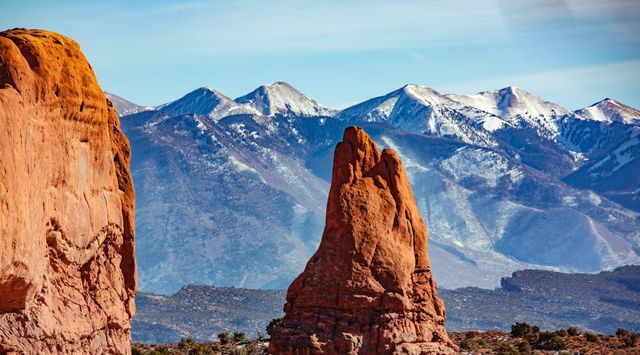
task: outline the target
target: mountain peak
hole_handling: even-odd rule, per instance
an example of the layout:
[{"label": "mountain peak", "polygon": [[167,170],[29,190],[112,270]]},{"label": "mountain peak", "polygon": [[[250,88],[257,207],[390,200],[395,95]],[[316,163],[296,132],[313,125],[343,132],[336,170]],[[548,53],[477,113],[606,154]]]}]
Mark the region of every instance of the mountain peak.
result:
[{"label": "mountain peak", "polygon": [[112,103],[116,110],[118,116],[122,117],[128,115],[134,114],[139,112],[153,110],[154,108],[150,106],[144,106],[136,104],[119,96],[105,91],[104,93],[107,97]]},{"label": "mountain peak", "polygon": [[314,100],[306,96],[290,84],[283,81],[277,81],[271,84],[263,85],[245,95],[235,99],[235,102],[245,107],[258,112],[263,115],[270,116],[278,115],[289,116],[332,116],[336,111],[321,105]]},{"label": "mountain peak", "polygon": [[574,112],[578,115],[583,118],[599,121],[608,122],[619,122],[627,124],[637,125],[640,124],[640,110],[634,108],[621,103],[620,102],[610,98],[606,98],[587,107]]},{"label": "mountain peak", "polygon": [[450,99],[433,89],[428,87],[416,84],[406,84],[401,88],[389,94],[391,96],[403,95],[409,98],[418,102],[423,105],[428,106],[434,104],[453,103]]},{"label": "mountain peak", "polygon": [[297,89],[290,84],[284,81],[277,81],[267,85],[262,85],[265,87],[273,88],[282,87],[294,90],[299,92]]},{"label": "mountain peak", "polygon": [[172,102],[159,106],[159,110],[172,115],[195,114],[208,116],[214,119],[218,119],[228,115],[239,114],[253,114],[257,112],[239,105],[228,97],[209,87],[200,87],[190,92],[181,98]]}]

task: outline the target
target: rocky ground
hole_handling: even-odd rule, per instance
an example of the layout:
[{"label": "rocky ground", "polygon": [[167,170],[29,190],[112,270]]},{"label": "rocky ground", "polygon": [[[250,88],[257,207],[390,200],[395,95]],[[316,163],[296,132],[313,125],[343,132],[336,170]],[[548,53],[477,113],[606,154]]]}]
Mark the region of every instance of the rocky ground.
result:
[{"label": "rocky ground", "polygon": [[[484,332],[454,332],[449,334],[452,339],[460,348],[461,354],[503,354],[507,355],[542,354],[640,354],[640,334],[621,331],[618,335],[606,335],[582,332],[576,329],[577,333],[570,334],[570,329],[551,332],[538,332],[533,326],[530,331],[525,334],[518,333],[514,334],[495,330]],[[236,341],[232,339],[224,345],[219,342],[209,342],[201,343],[188,339],[183,339],[180,343],[172,344],[153,345],[136,343],[132,346],[133,354],[155,355],[174,354],[183,354],[188,355],[199,354],[266,354],[267,340]]]}]

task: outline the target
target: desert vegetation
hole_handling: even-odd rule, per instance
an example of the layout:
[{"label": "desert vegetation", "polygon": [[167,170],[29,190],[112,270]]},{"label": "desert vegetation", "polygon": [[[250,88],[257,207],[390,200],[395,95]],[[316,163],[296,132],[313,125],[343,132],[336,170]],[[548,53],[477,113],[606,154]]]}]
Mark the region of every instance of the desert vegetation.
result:
[{"label": "desert vegetation", "polygon": [[[613,335],[598,334],[590,331],[584,331],[576,327],[551,331],[547,330],[542,330],[537,326],[522,322],[513,324],[510,332],[491,330],[484,332],[473,331],[448,333],[460,348],[461,354],[489,354],[512,355],[543,354],[640,354],[640,333],[636,333],[620,327]],[[214,342],[199,342],[190,338],[184,338],[176,344],[155,345],[135,343],[132,347],[132,354],[137,355],[155,355],[178,354],[182,355],[241,354],[248,355],[265,354],[269,339],[261,336],[256,339],[246,340],[243,332],[224,332],[217,335],[218,341]],[[268,325],[266,330],[268,335],[280,319],[276,318]]]}]

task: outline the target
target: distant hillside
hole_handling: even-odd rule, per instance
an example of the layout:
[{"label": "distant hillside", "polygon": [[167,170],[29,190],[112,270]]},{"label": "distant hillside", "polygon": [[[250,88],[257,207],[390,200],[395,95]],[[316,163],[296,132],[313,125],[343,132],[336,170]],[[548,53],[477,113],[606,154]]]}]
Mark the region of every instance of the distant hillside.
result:
[{"label": "distant hillside", "polygon": [[237,288],[221,288],[210,286],[196,286],[191,285],[183,287],[178,293],[168,297],[144,293],[139,293],[136,299],[137,313],[132,323],[132,334],[134,341],[146,343],[164,343],[177,342],[183,337],[191,337],[202,341],[216,338],[217,333],[226,332],[243,331],[249,336],[255,337],[258,331],[266,335],[265,328],[269,321],[281,314],[285,296],[285,291],[277,290],[257,290]]},{"label": "distant hillside", "polygon": [[[447,308],[447,329],[453,331],[499,329],[508,330],[514,322],[525,322],[538,325],[545,329],[565,328],[571,325],[603,333],[613,333],[619,326],[636,332],[640,331],[640,266],[624,266],[611,271],[597,274],[571,274],[534,270],[516,271],[512,277],[502,279],[501,288],[493,290],[470,288],[440,291]],[[285,291],[220,288],[209,286],[187,286],[172,296],[159,296],[142,293],[137,296],[137,313],[132,323],[133,341],[147,343],[162,343],[177,342],[183,337],[192,337],[201,341],[215,339],[217,333],[224,332],[242,331],[253,337],[259,332],[265,335],[265,327],[271,319],[281,316],[285,295]]]},{"label": "distant hillside", "polygon": [[573,325],[598,332],[611,334],[619,327],[640,331],[640,266],[627,266],[618,268],[611,272],[602,272],[598,274],[567,274],[547,271],[531,270],[517,271],[510,277],[501,279],[501,288],[493,290],[474,288],[465,288],[454,290],[442,290],[441,295],[447,307],[447,328],[456,331],[474,329],[482,330],[495,328],[507,330],[514,322],[526,322],[532,324],[537,324],[546,329],[557,329]]}]

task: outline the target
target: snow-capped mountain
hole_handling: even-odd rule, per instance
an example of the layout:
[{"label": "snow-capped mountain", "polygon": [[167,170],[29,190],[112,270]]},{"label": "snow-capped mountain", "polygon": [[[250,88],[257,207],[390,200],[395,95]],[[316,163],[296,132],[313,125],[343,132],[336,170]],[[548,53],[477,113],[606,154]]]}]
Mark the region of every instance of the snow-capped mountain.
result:
[{"label": "snow-capped mountain", "polygon": [[514,126],[521,127],[527,127],[534,130],[539,134],[547,138],[552,139],[559,136],[558,119],[570,113],[570,111],[554,103],[549,102],[519,88],[511,86],[499,90],[491,91],[484,91],[474,95],[459,95],[451,94],[446,96],[451,99],[486,112],[488,112],[500,117]]},{"label": "snow-capped mountain", "polygon": [[119,116],[124,116],[134,114],[139,112],[153,110],[155,107],[148,106],[144,106],[136,104],[111,93],[105,92],[105,94],[114,106]]},{"label": "snow-capped mountain", "polygon": [[[211,114],[209,107],[217,107],[218,95],[209,102],[204,99],[173,114],[164,108],[123,117],[122,124],[132,146],[132,169],[137,195],[137,233],[139,270],[142,290],[168,294],[189,283],[268,288],[283,288],[299,273],[319,242],[324,222],[324,211],[334,148],[346,126],[358,123],[382,146],[394,149],[401,157],[410,176],[416,201],[429,227],[431,256],[438,283],[449,288],[468,286],[495,287],[503,277],[518,269],[535,268],[591,272],[640,261],[640,204],[633,204],[640,190],[637,174],[630,173],[640,161],[640,127],[617,122],[603,122],[584,118],[541,99],[531,98],[514,88],[517,98],[504,94],[512,104],[497,104],[495,109],[411,84],[391,93],[367,101],[340,112],[335,119],[324,116],[299,116],[290,111],[263,111],[264,106],[251,106],[242,114]],[[533,128],[526,113],[535,111],[538,117],[553,118],[558,135],[548,138],[549,131]]]},{"label": "snow-capped mountain", "polygon": [[576,115],[592,120],[606,122],[619,122],[634,125],[640,125],[640,111],[631,107],[609,98],[603,100],[593,104],[591,106],[575,111]]},{"label": "snow-capped mountain", "polygon": [[191,92],[179,99],[174,101],[157,107],[159,111],[175,116],[186,114],[192,114],[205,115],[215,119],[219,119],[226,116],[238,114],[257,114],[257,111],[248,107],[240,105],[228,97],[210,88],[202,87]]},{"label": "snow-capped mountain", "polygon": [[266,116],[271,116],[276,115],[305,117],[316,116],[333,116],[338,110],[328,108],[319,104],[314,100],[309,98],[287,83],[279,81],[268,85],[264,85],[245,95],[234,100],[238,103],[250,108]]},{"label": "snow-capped mountain", "polygon": [[468,143],[477,144],[483,146],[496,146],[496,144],[490,133],[508,125],[505,121],[493,114],[462,104],[447,97],[430,88],[411,84],[380,97],[374,98],[347,108],[336,115],[336,119],[350,123],[371,122],[385,123],[411,132],[426,133],[430,135],[442,137],[454,137]]}]

